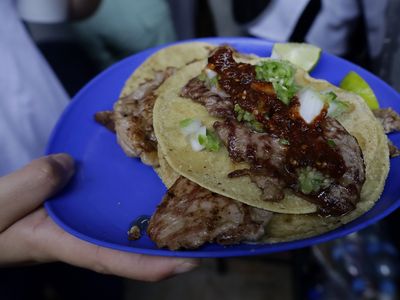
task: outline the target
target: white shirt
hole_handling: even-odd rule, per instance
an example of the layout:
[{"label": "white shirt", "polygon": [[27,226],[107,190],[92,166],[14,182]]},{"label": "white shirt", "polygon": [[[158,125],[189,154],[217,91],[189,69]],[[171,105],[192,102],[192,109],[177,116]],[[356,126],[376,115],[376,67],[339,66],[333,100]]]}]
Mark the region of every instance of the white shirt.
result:
[{"label": "white shirt", "polygon": [[[345,55],[349,50],[349,39],[356,25],[357,18],[363,16],[365,22],[367,37],[369,45],[369,54],[374,58],[380,54],[382,47],[384,43],[386,19],[385,19],[388,0],[322,0],[321,10],[312,25],[305,39],[309,43],[317,45],[326,51],[338,55]],[[248,30],[252,35],[266,39],[276,41],[287,41],[296,26],[299,19],[310,0],[272,0],[268,6],[260,16],[253,22],[249,25]]]},{"label": "white shirt", "polygon": [[17,14],[13,0],[0,0],[0,176],[19,168],[33,159],[42,155],[53,127],[69,100],[68,96],[29,36]]}]

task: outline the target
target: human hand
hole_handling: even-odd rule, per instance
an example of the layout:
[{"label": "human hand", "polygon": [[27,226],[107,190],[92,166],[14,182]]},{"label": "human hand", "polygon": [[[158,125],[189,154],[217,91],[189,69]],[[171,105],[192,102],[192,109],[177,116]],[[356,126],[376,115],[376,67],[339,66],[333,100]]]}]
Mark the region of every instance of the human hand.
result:
[{"label": "human hand", "polygon": [[195,267],[197,263],[195,260],[149,256],[123,252],[98,246],[79,239],[65,232],[53,222],[41,205],[45,200],[53,195],[65,185],[74,173],[74,164],[72,158],[65,154],[55,154],[35,160],[22,169],[11,174],[0,178],[0,266],[13,266],[23,264],[60,261],[101,273],[112,274],[133,279],[149,281],[156,281],[170,276],[188,271]]}]

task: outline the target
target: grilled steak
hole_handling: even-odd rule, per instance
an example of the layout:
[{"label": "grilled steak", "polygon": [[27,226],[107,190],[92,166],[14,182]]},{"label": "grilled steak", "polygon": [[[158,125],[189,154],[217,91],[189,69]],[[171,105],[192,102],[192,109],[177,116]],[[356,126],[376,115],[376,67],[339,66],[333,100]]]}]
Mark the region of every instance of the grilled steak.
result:
[{"label": "grilled steak", "polygon": [[198,185],[181,176],[168,191],[162,202],[158,207],[155,213],[151,218],[147,232],[151,239],[156,243],[158,247],[166,247],[172,250],[176,250],[180,248],[185,248],[192,249],[200,246],[207,242],[215,242],[221,244],[234,244],[243,241],[255,241],[261,237],[264,233],[264,227],[271,217],[273,213],[252,207],[223,196],[214,193]]},{"label": "grilled steak", "polygon": [[[391,108],[388,108],[384,109],[379,109],[373,110],[373,112],[375,116],[381,123],[384,129],[385,133],[391,133],[396,131],[400,131],[400,115],[395,111]],[[394,158],[395,157],[400,156],[400,149],[396,146],[388,139],[389,152],[390,158]]]},{"label": "grilled steak", "polygon": [[344,127],[336,120],[328,117],[325,122],[323,128],[323,134],[325,138],[331,142],[335,150],[339,152],[344,162],[345,168],[344,173],[327,188],[318,193],[317,198],[322,204],[321,209],[324,213],[329,214],[329,212],[338,213],[345,211],[349,211],[355,208],[358,201],[362,186],[365,181],[365,166],[362,152],[359,145],[354,137],[348,133]]},{"label": "grilled steak", "polygon": [[153,124],[153,109],[156,98],[155,91],[165,80],[175,72],[175,68],[168,68],[165,70],[156,72],[153,79],[145,82],[130,94],[119,99],[114,108],[115,129],[117,136],[117,140],[124,151],[128,156],[135,157],[140,157],[143,163],[154,166],[158,166],[157,145],[157,141],[154,133]]},{"label": "grilled steak", "polygon": [[97,112],[94,117],[96,122],[97,122],[104,126],[111,131],[115,133],[115,127],[114,112],[112,111],[99,111],[101,112]]},{"label": "grilled steak", "polygon": [[[248,127],[240,123],[233,119],[227,119],[223,122],[219,121],[215,122],[213,126],[217,134],[223,143],[227,148],[231,159],[236,162],[247,162],[254,168],[247,170],[242,170],[229,174],[231,178],[245,175],[249,175],[252,180],[257,186],[263,190],[263,196],[264,200],[270,200],[274,201],[283,199],[284,195],[283,190],[284,184],[278,179],[277,174],[282,167],[284,162],[287,150],[287,146],[281,144],[278,138],[273,137],[268,134],[251,131]],[[270,165],[268,168],[264,168],[263,162],[269,161]]]},{"label": "grilled steak", "polygon": [[205,82],[195,77],[189,81],[181,91],[181,96],[190,98],[194,101],[204,105],[210,115],[216,117],[220,117],[233,116],[233,106],[232,102],[228,99],[226,94],[216,89],[211,90],[206,86]]},{"label": "grilled steak", "polygon": [[239,170],[227,175],[231,177],[248,176],[263,191],[262,198],[268,201],[278,201],[284,197],[283,188],[290,188],[300,196],[317,205],[320,213],[327,215],[341,215],[354,209],[360,198],[361,189],[365,179],[365,167],[362,153],[356,139],[347,132],[335,119],[327,117],[327,107],[310,123],[306,123],[299,113],[300,102],[295,95],[288,104],[279,100],[271,83],[257,78],[255,67],[249,64],[237,63],[233,58],[233,50],[227,47],[220,47],[209,57],[206,74],[210,74],[219,80],[210,88],[199,76],[190,80],[182,90],[181,94],[204,105],[210,114],[223,119],[214,123],[213,127],[227,149],[232,162],[249,162],[250,168],[246,170]]},{"label": "grilled steak", "polygon": [[391,108],[387,108],[385,109],[379,109],[373,110],[373,112],[376,118],[380,121],[383,126],[385,133],[390,133],[396,131],[400,131],[400,115]]},{"label": "grilled steak", "polygon": [[392,158],[400,156],[400,149],[396,146],[388,139],[389,152],[390,158]]},{"label": "grilled steak", "polygon": [[[296,192],[300,192],[296,185],[297,177],[295,173],[285,173],[293,167],[292,162],[287,155],[288,145],[282,145],[279,139],[266,133],[260,133],[252,131],[244,125],[232,119],[228,119],[223,122],[218,121],[213,124],[218,136],[227,148],[230,156],[236,162],[245,161],[251,165],[253,169],[236,171],[230,177],[248,175],[263,191],[263,200],[279,200],[283,198],[283,187],[292,186]],[[335,145],[336,151],[340,153],[345,165],[345,172],[326,189],[323,189],[314,195],[308,195],[311,200],[321,205],[322,212],[328,210],[332,213],[352,210],[358,200],[362,185],[365,180],[365,168],[361,150],[357,142],[335,119],[327,118],[323,127],[323,136]]]}]

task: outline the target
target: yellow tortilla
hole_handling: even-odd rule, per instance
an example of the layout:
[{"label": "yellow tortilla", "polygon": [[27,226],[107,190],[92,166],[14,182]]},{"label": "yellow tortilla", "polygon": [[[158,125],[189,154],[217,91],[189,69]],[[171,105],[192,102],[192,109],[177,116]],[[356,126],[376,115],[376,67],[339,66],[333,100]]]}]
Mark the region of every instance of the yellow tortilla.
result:
[{"label": "yellow tortilla", "polygon": [[[159,91],[159,95],[154,108],[154,119],[153,123],[159,146],[159,151],[170,167],[178,174],[183,176],[212,191],[253,206],[282,214],[308,214],[316,212],[316,206],[294,195],[291,191],[287,190],[285,199],[279,202],[268,202],[261,199],[261,191],[247,176],[229,179],[226,175],[234,170],[245,168],[247,164],[233,164],[229,158],[227,150],[223,147],[217,152],[211,152],[205,151],[195,152],[181,132],[179,126],[180,121],[187,118],[200,119],[208,128],[212,129],[212,125],[217,119],[210,116],[203,106],[194,102],[190,99],[180,97],[179,94],[183,86],[192,78],[200,74],[206,63],[206,59],[189,65],[179,71],[165,82]],[[351,113],[345,113],[338,119],[341,123],[357,140],[362,150],[366,167],[366,181],[362,189],[361,198],[356,210],[340,220],[342,222],[352,219],[369,209],[378,198],[382,191],[389,167],[388,148],[386,144],[386,137],[381,126],[369,109],[359,96],[341,90],[325,81],[313,79],[304,71],[298,70],[296,74],[296,80],[299,85],[310,86],[317,90],[333,90],[341,100],[348,102],[352,108]],[[287,222],[282,220],[288,217],[277,214],[270,226]],[[306,218],[308,224],[317,217],[304,215],[291,217],[300,223],[302,218]],[[324,220],[332,226],[326,217]],[[316,232],[310,224],[311,231]],[[321,220],[316,223],[321,224]]]},{"label": "yellow tortilla", "polygon": [[[126,120],[123,113],[128,105],[124,99],[124,97],[130,95],[143,84],[154,79],[157,72],[162,71],[168,68],[174,68],[179,69],[187,65],[196,61],[201,60],[208,56],[210,52],[215,46],[207,43],[199,42],[194,42],[192,43],[186,43],[176,44],[162,49],[153,54],[142,63],[127,80],[120,94],[120,98],[114,105],[115,130],[118,144],[122,147],[128,156],[135,156],[124,149],[129,148],[129,144],[126,146],[127,134],[130,134],[126,130],[126,124],[130,119]],[[152,152],[144,152],[140,155],[142,162],[152,165],[157,161],[157,155],[156,150]],[[156,166],[156,171],[158,171],[158,167]],[[157,94],[157,89],[154,93]]]}]

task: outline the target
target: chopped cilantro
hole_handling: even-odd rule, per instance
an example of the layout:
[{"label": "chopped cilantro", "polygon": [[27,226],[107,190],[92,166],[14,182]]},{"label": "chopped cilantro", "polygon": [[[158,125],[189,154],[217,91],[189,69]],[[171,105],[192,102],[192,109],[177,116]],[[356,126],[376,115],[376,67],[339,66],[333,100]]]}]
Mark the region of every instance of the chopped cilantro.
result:
[{"label": "chopped cilantro", "polygon": [[206,86],[210,88],[213,87],[217,87],[218,85],[219,76],[217,75],[216,75],[213,77],[208,77],[205,71],[202,71],[200,75],[197,76],[198,79],[204,82]]},{"label": "chopped cilantro", "polygon": [[290,145],[290,144],[289,140],[285,139],[280,139],[279,142],[280,144],[285,145]]},{"label": "chopped cilantro", "polygon": [[256,120],[254,115],[251,113],[243,109],[239,104],[235,104],[234,109],[236,113],[236,118],[239,122],[243,121],[247,123],[254,131],[260,132],[264,132],[264,125]]},{"label": "chopped cilantro", "polygon": [[255,120],[250,121],[249,124],[250,126],[253,130],[261,133],[265,131],[264,129],[264,125],[261,123],[254,119]]},{"label": "chopped cilantro", "polygon": [[209,79],[209,81],[212,87],[213,86],[217,86],[218,84],[218,76],[214,76],[216,77],[211,77],[213,78]]},{"label": "chopped cilantro", "polygon": [[325,94],[326,103],[327,102],[329,103],[337,99],[337,95],[332,91],[329,91],[329,92]]},{"label": "chopped cilantro", "polygon": [[207,76],[205,73],[206,72],[201,72],[200,75],[197,76],[198,79],[204,82],[206,81],[208,77]]},{"label": "chopped cilantro", "polygon": [[318,192],[320,189],[328,187],[331,181],[327,178],[320,172],[310,167],[305,167],[307,168],[303,168],[298,171],[298,178],[300,190],[302,193],[307,194]]},{"label": "chopped cilantro", "polygon": [[199,135],[198,137],[198,141],[200,145],[204,146],[206,150],[214,152],[218,151],[220,147],[220,143],[218,138],[215,133],[207,129],[206,134],[207,135]]},{"label": "chopped cilantro", "polygon": [[348,103],[339,99],[338,98],[336,94],[332,91],[327,92],[329,93],[322,94],[323,98],[328,105],[329,105],[328,114],[331,117],[335,118],[342,114],[343,113],[348,111],[350,107]]},{"label": "chopped cilantro", "polygon": [[327,142],[329,146],[333,148],[336,147],[336,144],[333,140],[329,139],[328,138]]},{"label": "chopped cilantro", "polygon": [[265,80],[263,81],[271,82],[279,100],[288,105],[298,89],[294,81],[295,70],[290,63],[285,61],[273,60],[267,60],[262,62],[256,66],[256,78],[259,80]]},{"label": "chopped cilantro", "polygon": [[181,128],[184,128],[190,125],[193,121],[193,119],[189,118],[181,120],[179,124]]}]

